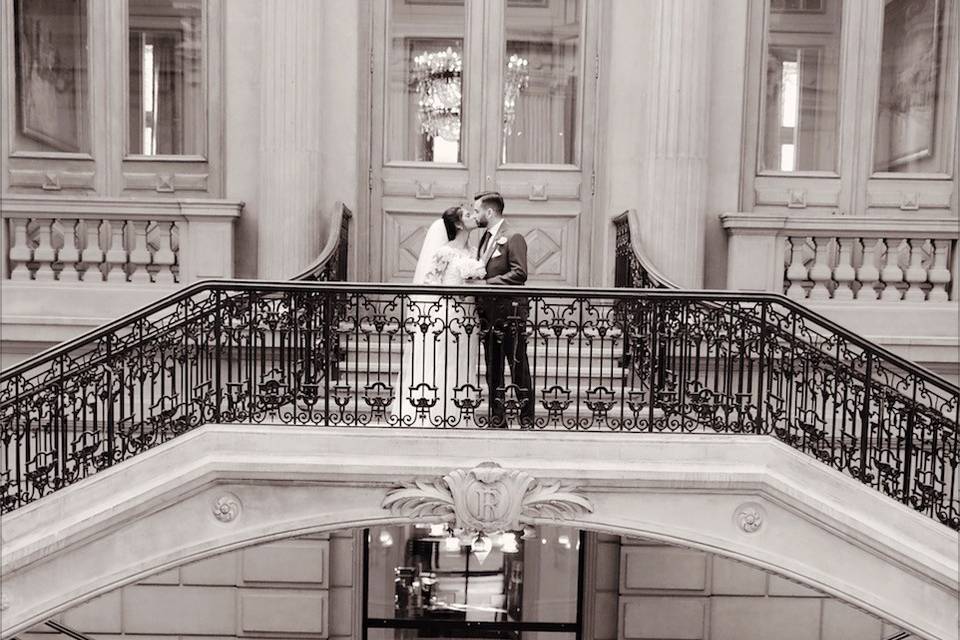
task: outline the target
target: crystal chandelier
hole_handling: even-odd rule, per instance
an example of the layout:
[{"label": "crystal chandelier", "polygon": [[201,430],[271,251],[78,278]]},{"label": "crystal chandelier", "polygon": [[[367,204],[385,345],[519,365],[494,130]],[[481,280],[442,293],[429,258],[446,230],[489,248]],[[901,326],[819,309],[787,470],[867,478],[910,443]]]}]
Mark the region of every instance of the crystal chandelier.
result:
[{"label": "crystal chandelier", "polygon": [[529,77],[527,60],[513,53],[508,59],[504,83],[503,129],[505,135],[511,135],[516,113],[516,104],[520,91],[527,87]]},{"label": "crystal chandelier", "polygon": [[[462,56],[448,46],[447,50],[421,53],[414,58],[413,76],[418,96],[418,116],[421,132],[433,137],[439,137],[452,142],[458,142],[460,138],[462,91]],[[510,134],[516,113],[516,102],[521,90],[527,86],[528,79],[527,60],[515,54],[508,59],[504,84],[504,132]]]},{"label": "crystal chandelier", "polygon": [[421,131],[433,137],[441,137],[452,142],[458,142],[460,136],[462,59],[459,53],[448,47],[445,51],[425,52],[414,58],[413,73],[417,86],[420,127]]}]

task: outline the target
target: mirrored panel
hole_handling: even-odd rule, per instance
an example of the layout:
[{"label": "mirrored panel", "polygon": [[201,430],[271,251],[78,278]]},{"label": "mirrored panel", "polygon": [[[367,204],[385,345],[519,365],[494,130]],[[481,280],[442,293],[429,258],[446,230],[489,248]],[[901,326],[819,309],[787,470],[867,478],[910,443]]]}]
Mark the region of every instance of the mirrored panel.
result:
[{"label": "mirrored panel", "polygon": [[840,0],[820,0],[816,3],[770,0],[763,98],[763,111],[760,140],[760,171],[784,172],[835,171],[837,163],[837,136],[839,100],[839,62],[841,39],[842,8]]},{"label": "mirrored panel", "polygon": [[540,2],[507,2],[504,24],[506,25],[502,96],[502,129],[501,162],[532,164],[577,164],[579,116],[578,94],[581,83],[581,24],[583,12],[582,0],[544,0]]},{"label": "mirrored panel", "polygon": [[[918,173],[946,173],[949,168],[948,160],[953,129],[956,125],[956,61],[951,65],[948,58],[956,49],[951,45],[958,36],[951,28],[954,3],[949,0],[888,0],[885,4],[879,94],[873,168],[875,172]],[[953,69],[953,78],[946,72]]]},{"label": "mirrored panel", "polygon": [[16,99],[17,123],[13,148],[19,151],[61,152],[90,152],[88,91],[88,63],[87,0],[17,0],[14,4],[15,21],[16,83]]},{"label": "mirrored panel", "polygon": [[128,99],[129,124],[128,153],[132,155],[202,155],[204,151],[206,112],[204,101],[204,56],[202,0],[129,0],[128,64],[129,68]]},{"label": "mirrored panel", "polygon": [[557,526],[540,526],[520,531],[499,533],[477,539],[447,529],[445,525],[418,525],[371,528],[368,539],[368,603],[367,616],[371,627],[393,624],[397,621],[424,622],[484,622],[577,623],[578,581],[581,538],[577,528]]},{"label": "mirrored panel", "polygon": [[462,158],[463,101],[465,4],[463,0],[445,0],[441,2],[427,2],[423,0],[393,0],[390,4],[386,98],[385,146],[387,161],[409,161],[443,163],[458,163]]}]

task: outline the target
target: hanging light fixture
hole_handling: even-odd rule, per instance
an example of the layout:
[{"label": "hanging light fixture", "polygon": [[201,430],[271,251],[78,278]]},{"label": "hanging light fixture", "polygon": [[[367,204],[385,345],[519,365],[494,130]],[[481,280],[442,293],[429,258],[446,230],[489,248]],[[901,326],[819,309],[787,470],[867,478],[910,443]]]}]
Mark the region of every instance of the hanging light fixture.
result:
[{"label": "hanging light fixture", "polygon": [[420,126],[422,132],[433,137],[439,137],[452,142],[459,142],[460,134],[462,91],[462,59],[459,53],[448,47],[445,51],[425,52],[414,58],[413,73],[417,88]]},{"label": "hanging light fixture", "polygon": [[[462,55],[448,46],[446,50],[422,53],[414,58],[412,72],[418,96],[418,116],[421,132],[435,138],[439,137],[451,142],[458,142],[460,138],[462,96]],[[503,124],[505,134],[510,134],[516,115],[516,105],[520,92],[527,86],[529,77],[527,60],[513,53],[508,59],[504,79],[504,97]]]},{"label": "hanging light fixture", "polygon": [[516,532],[508,532],[501,533],[500,537],[501,551],[506,554],[518,553],[519,550]]},{"label": "hanging light fixture", "polygon": [[492,544],[490,538],[482,534],[478,534],[472,542],[471,547],[472,552],[480,564],[482,565],[492,550]]},{"label": "hanging light fixture", "polygon": [[516,105],[520,92],[527,87],[529,78],[528,67],[528,60],[513,53],[508,59],[505,73],[504,86],[503,129],[505,135],[510,135],[516,115]]}]

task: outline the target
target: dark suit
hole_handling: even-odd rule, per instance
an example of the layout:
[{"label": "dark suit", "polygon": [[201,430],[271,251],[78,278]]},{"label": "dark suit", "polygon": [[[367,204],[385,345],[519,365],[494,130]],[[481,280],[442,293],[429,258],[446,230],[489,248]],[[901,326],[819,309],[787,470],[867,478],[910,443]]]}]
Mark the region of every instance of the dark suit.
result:
[{"label": "dark suit", "polygon": [[[490,400],[490,414],[491,426],[506,428],[506,414],[504,380],[504,368],[505,360],[509,363],[512,381],[518,388],[517,395],[521,404],[519,412],[523,426],[532,425],[534,414],[534,402],[525,331],[528,309],[527,298],[506,297],[477,297],[477,311],[481,322],[486,368],[486,376]],[[486,283],[490,285],[521,286],[527,281],[527,246],[523,235],[511,233],[504,221],[490,241],[496,245],[486,265]],[[489,243],[482,254],[491,253]]]}]

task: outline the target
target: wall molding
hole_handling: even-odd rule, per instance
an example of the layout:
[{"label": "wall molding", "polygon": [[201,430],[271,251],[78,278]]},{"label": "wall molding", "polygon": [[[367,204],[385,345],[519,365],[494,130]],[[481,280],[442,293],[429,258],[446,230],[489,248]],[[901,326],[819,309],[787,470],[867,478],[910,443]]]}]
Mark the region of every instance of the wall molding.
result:
[{"label": "wall molding", "polygon": [[[576,484],[594,510],[574,517],[568,523],[585,529],[648,538],[713,552],[769,570],[841,599],[926,638],[953,638],[957,627],[957,533],[767,437],[741,436],[549,433],[458,431],[351,429],[208,425],[5,516],[2,567],[10,607],[3,620],[4,639],[90,598],[164,570],[249,545],[324,531],[408,521],[381,508],[386,493],[397,483],[495,460],[505,469],[520,469],[541,480],[565,479]],[[227,526],[211,516],[211,504],[229,492],[244,504],[242,515]],[[763,508],[763,527],[748,533],[739,527],[735,513],[746,502]]]}]

